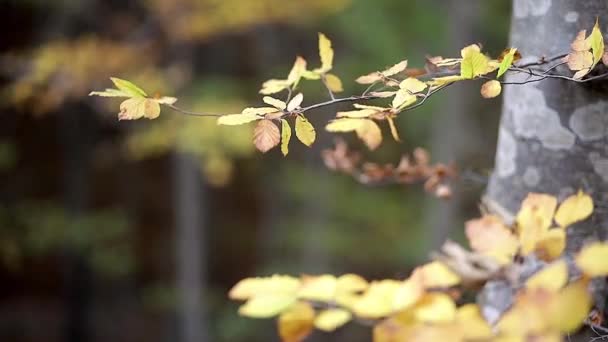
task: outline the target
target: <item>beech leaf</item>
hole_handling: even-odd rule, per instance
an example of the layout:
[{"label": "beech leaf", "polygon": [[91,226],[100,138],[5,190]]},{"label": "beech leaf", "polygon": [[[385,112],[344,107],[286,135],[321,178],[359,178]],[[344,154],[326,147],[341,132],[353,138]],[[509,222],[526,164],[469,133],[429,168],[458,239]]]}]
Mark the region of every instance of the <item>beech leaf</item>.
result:
[{"label": "beech leaf", "polygon": [[311,146],[314,142],[316,137],[316,133],[314,128],[310,122],[302,115],[297,115],[295,125],[295,130],[296,136],[303,144],[307,146]]},{"label": "beech leaf", "polygon": [[496,80],[491,80],[484,83],[481,88],[481,95],[485,98],[493,98],[499,95],[500,95],[502,87],[501,86],[500,82]]},{"label": "beech leaf", "polygon": [[562,227],[566,227],[572,224],[583,220],[589,217],[593,213],[594,207],[592,198],[589,195],[585,194],[580,190],[577,194],[569,197],[561,203],[555,215],[555,221]]},{"label": "beech leaf", "polygon": [[126,100],[120,104],[120,111],[118,115],[118,120],[134,120],[139,119],[144,117],[150,119],[154,119],[158,117],[160,113],[160,104],[152,99],[150,99],[143,97],[133,97]]},{"label": "beech leaf", "polygon": [[289,124],[286,119],[281,119],[282,126],[281,129],[281,151],[284,156],[287,156],[288,152],[289,152],[288,147],[288,145],[290,141],[291,135],[291,128]]},{"label": "beech leaf", "polygon": [[278,145],[281,139],[281,136],[278,127],[270,120],[264,119],[259,121],[255,128],[254,133],[254,144],[259,151],[265,153],[277,145]]}]

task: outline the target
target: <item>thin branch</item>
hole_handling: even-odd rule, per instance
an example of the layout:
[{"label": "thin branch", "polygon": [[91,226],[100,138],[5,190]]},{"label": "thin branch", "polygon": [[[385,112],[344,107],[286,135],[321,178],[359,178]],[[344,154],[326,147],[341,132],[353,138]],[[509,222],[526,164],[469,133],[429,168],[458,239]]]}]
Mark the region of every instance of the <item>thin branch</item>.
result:
[{"label": "thin branch", "polygon": [[165,105],[175,111],[179,112],[186,115],[202,117],[220,117],[224,115],[224,114],[203,113],[185,110],[176,106],[172,104]]}]

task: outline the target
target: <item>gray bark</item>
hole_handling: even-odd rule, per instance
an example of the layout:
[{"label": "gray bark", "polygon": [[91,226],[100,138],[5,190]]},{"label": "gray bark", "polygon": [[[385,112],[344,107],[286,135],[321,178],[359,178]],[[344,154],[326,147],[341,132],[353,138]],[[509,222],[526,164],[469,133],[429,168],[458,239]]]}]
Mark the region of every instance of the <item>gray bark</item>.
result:
[{"label": "gray bark", "polygon": [[[538,192],[556,195],[560,200],[580,189],[592,195],[597,207],[592,217],[568,230],[568,243],[566,255],[570,256],[589,240],[606,239],[608,231],[608,212],[605,207],[608,202],[608,101],[606,81],[602,81],[580,84],[563,80],[548,80],[541,82],[522,85],[506,86],[496,157],[495,170],[491,178],[484,201],[490,209],[509,221],[517,211],[522,200],[529,192]],[[603,31],[607,33],[608,15],[608,0],[575,1],[571,0],[514,0],[511,35],[511,45],[518,48],[523,56],[533,60],[543,56],[553,56],[569,51],[571,42],[579,30],[586,29],[590,32],[598,16]],[[513,75],[509,80],[520,80],[521,76]],[[562,67],[561,72],[572,74]]]}]

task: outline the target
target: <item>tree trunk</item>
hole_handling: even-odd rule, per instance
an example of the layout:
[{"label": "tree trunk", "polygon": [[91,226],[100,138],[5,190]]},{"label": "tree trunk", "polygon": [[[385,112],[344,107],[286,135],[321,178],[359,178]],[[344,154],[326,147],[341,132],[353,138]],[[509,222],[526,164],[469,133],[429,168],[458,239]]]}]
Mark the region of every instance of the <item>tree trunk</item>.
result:
[{"label": "tree trunk", "polygon": [[[608,99],[606,82],[602,81],[580,84],[569,81],[552,79],[536,83],[506,86],[496,156],[495,170],[491,178],[484,201],[490,210],[511,222],[525,196],[532,191],[557,195],[560,200],[580,189],[592,195],[597,206],[592,218],[568,230],[568,244],[565,256],[569,257],[587,241],[606,239],[608,232],[608,212],[605,207],[608,202]],[[548,57],[569,52],[570,44],[580,29],[587,29],[588,34],[598,17],[604,33],[608,27],[608,1],[604,0],[514,0],[511,34],[511,45],[518,48],[524,58],[537,59],[543,56]],[[525,75],[511,75],[509,81],[525,79]],[[559,71],[572,75],[564,66]]]}]

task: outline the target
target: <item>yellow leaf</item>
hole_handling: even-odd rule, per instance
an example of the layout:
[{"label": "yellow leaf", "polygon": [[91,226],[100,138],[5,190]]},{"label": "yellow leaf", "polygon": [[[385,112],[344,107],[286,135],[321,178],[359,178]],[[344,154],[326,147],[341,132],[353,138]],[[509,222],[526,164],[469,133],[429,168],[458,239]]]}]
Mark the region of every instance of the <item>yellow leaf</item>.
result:
[{"label": "yellow leaf", "polygon": [[357,275],[353,274],[347,274],[340,276],[337,280],[337,292],[353,292],[364,291],[369,285],[367,281],[361,277]]},{"label": "yellow leaf", "polygon": [[382,73],[385,77],[389,77],[395,75],[404,71],[407,67],[408,61],[404,60],[400,62],[383,71],[382,72]]},{"label": "yellow leaf", "polygon": [[343,112],[338,112],[336,116],[339,118],[366,118],[374,114],[378,113],[378,110],[372,109],[362,109],[360,110],[349,111]]},{"label": "yellow leaf", "polygon": [[303,144],[307,146],[311,146],[314,142],[316,137],[316,133],[314,128],[306,118],[302,115],[298,115],[296,118],[295,127],[296,136]]},{"label": "yellow leaf", "polygon": [[526,287],[530,289],[536,289],[541,288],[553,291],[557,291],[563,287],[568,281],[568,270],[566,262],[562,260],[559,260],[547,266],[536,273],[526,281]]},{"label": "yellow leaf", "polygon": [[289,294],[294,293],[300,285],[299,279],[289,276],[274,275],[270,277],[265,277],[247,278],[240,281],[229,291],[229,298],[235,300],[245,300],[257,295],[267,293],[284,293]]},{"label": "yellow leaf", "polygon": [[418,278],[413,276],[408,279],[402,282],[399,288],[395,293],[393,304],[393,310],[400,311],[408,308],[415,304],[422,296],[425,291],[423,285]]},{"label": "yellow leaf", "polygon": [[279,144],[281,137],[278,127],[270,120],[263,119],[259,121],[254,130],[254,144],[259,151],[265,153],[274,147]]},{"label": "yellow leaf", "polygon": [[160,113],[160,107],[159,103],[151,99],[146,98],[142,97],[133,97],[128,99],[121,103],[120,107],[120,111],[118,115],[118,120],[134,120],[139,119],[144,117],[150,119],[154,119],[158,117]]},{"label": "yellow leaf", "polygon": [[293,66],[287,78],[286,83],[289,87],[290,86],[296,87],[298,84],[301,78],[304,74],[306,70],[307,63],[305,59],[299,56],[298,56],[295,61]]},{"label": "yellow leaf", "polygon": [[287,111],[291,112],[300,107],[300,106],[303,101],[303,95],[304,94],[300,93],[293,97],[293,98],[289,103],[287,106]]},{"label": "yellow leaf", "polygon": [[417,268],[414,271],[412,277],[420,277],[420,279],[425,288],[445,288],[457,285],[460,283],[460,277],[449,269],[449,268],[439,261],[433,261]]},{"label": "yellow leaf", "polygon": [[465,79],[465,78],[459,75],[454,75],[452,76],[448,76],[436,78],[433,78],[428,84],[432,87],[438,87],[442,86]]},{"label": "yellow leaf", "polygon": [[366,318],[378,318],[386,316],[390,314],[394,311],[394,304],[395,296],[401,286],[401,282],[393,280],[383,280],[381,281],[372,282],[367,290],[358,300],[354,305],[352,309],[356,315]]},{"label": "yellow leaf", "polygon": [[572,333],[582,326],[590,311],[592,304],[592,299],[587,288],[587,281],[580,280],[567,286],[558,293],[549,303],[546,309],[550,327],[563,333]]},{"label": "yellow leaf", "polygon": [[222,125],[239,125],[262,119],[263,118],[254,113],[247,114],[232,114],[220,116],[217,121],[217,124]]},{"label": "yellow leaf", "polygon": [[263,96],[263,102],[276,108],[281,110],[285,110],[286,109],[286,105],[285,102],[275,98],[269,96],[265,96],[264,98]]},{"label": "yellow leaf", "polygon": [[407,107],[412,104],[416,102],[417,99],[415,95],[410,94],[407,89],[401,89],[399,90],[398,90],[392,102],[392,107],[397,109],[401,109]]},{"label": "yellow leaf", "polygon": [[390,110],[390,108],[375,106],[366,105],[355,103],[353,106],[358,109],[372,109],[378,112],[382,112]]},{"label": "yellow leaf", "polygon": [[427,84],[417,79],[412,77],[408,77],[408,78],[404,80],[400,83],[399,87],[408,91],[412,94],[418,93],[422,91],[427,88]]},{"label": "yellow leaf", "polygon": [[484,74],[488,73],[489,62],[489,58],[480,52],[480,47],[475,44],[466,47],[462,49],[461,53],[462,57],[461,66],[461,77],[467,79],[471,79]]},{"label": "yellow leaf", "polygon": [[516,52],[517,54],[517,49],[515,48],[511,48],[508,53],[504,56],[500,64],[499,69],[497,73],[497,78],[500,78],[508,69],[513,63]]},{"label": "yellow leaf", "polygon": [[556,198],[550,195],[530,193],[522,203],[522,207],[517,215],[516,219],[519,238],[521,245],[522,254],[527,255],[534,250],[537,242],[547,233],[548,229],[552,222],[553,217],[557,204]]},{"label": "yellow leaf", "polygon": [[483,340],[488,339],[493,336],[493,334],[490,326],[482,316],[479,307],[475,304],[466,304],[460,307],[459,307],[456,313],[456,320],[457,326],[461,329],[463,336],[467,340]]},{"label": "yellow leaf", "polygon": [[286,80],[270,79],[272,80],[265,81],[262,86],[262,89],[258,92],[261,94],[265,95],[269,95],[274,94],[286,89],[290,86],[290,83]]},{"label": "yellow leaf", "polygon": [[304,276],[302,279],[302,286],[298,292],[298,298],[322,302],[328,302],[332,301],[336,294],[337,280],[335,276],[331,275],[321,275],[319,276]]},{"label": "yellow leaf", "polygon": [[340,119],[332,120],[326,125],[325,129],[330,132],[349,132],[354,131],[363,125],[364,121],[360,119],[346,118],[342,118]]},{"label": "yellow leaf", "polygon": [[381,91],[377,92],[370,92],[369,94],[370,96],[374,96],[380,98],[387,98],[392,97],[396,95],[396,91]]},{"label": "yellow leaf", "polygon": [[331,42],[323,33],[319,33],[319,52],[321,63],[321,68],[315,71],[319,73],[325,73],[331,70],[333,66],[334,51],[333,51]]},{"label": "yellow leaf", "polygon": [[288,151],[288,146],[291,136],[291,128],[289,124],[286,119],[281,119],[282,126],[281,131],[281,149],[283,156],[287,156],[289,149]]},{"label": "yellow leaf", "polygon": [[174,97],[173,97],[164,96],[157,99],[152,99],[155,101],[159,103],[160,104],[171,105],[177,102],[178,99]]},{"label": "yellow leaf", "polygon": [[331,332],[342,326],[347,323],[352,319],[352,314],[348,311],[341,309],[327,309],[319,313],[314,322],[315,327],[323,331]]},{"label": "yellow leaf", "polygon": [[598,242],[594,242],[582,248],[582,249],[576,257],[576,264],[586,275],[591,277],[606,276],[608,275],[608,244]]},{"label": "yellow leaf", "polygon": [[398,142],[400,142],[401,141],[398,133],[397,128],[392,117],[387,117],[387,122],[388,120],[390,130],[394,140]]},{"label": "yellow leaf", "polygon": [[566,227],[572,224],[586,219],[593,213],[594,207],[592,198],[589,195],[585,194],[580,190],[576,195],[572,195],[562,202],[555,215],[555,221],[562,227]]},{"label": "yellow leaf", "polygon": [[276,316],[295,302],[295,295],[284,294],[268,294],[258,295],[250,299],[243,305],[239,309],[239,314],[243,316],[254,318],[268,318]]},{"label": "yellow leaf", "polygon": [[456,307],[452,299],[447,295],[443,293],[426,293],[414,307],[414,315],[417,320],[427,323],[435,323],[450,322],[454,320],[456,315]]},{"label": "yellow leaf", "polygon": [[298,342],[302,341],[312,332],[313,326],[313,322],[315,319],[315,311],[309,303],[299,301],[293,304],[285,311],[283,311],[279,317],[277,322],[279,334],[283,342]]},{"label": "yellow leaf", "polygon": [[325,81],[327,85],[327,86],[332,92],[337,93],[344,91],[342,81],[341,82],[340,78],[333,74],[329,73],[325,75]]},{"label": "yellow leaf", "polygon": [[491,80],[484,83],[481,88],[481,95],[485,98],[493,98],[498,96],[501,92],[501,85],[499,81],[495,80]]},{"label": "yellow leaf", "polygon": [[505,226],[499,218],[489,215],[484,216],[484,217],[466,222],[466,227],[465,231],[471,247],[474,251],[494,258],[499,264],[504,265],[511,263],[519,247],[519,243],[517,239],[512,233],[510,229]]},{"label": "yellow leaf", "polygon": [[406,59],[400,62],[381,72],[377,71],[366,75],[361,76],[355,80],[360,84],[371,84],[379,81],[385,78],[385,77],[389,77],[397,74],[402,72],[406,69],[408,63]]},{"label": "yellow leaf", "polygon": [[538,240],[536,244],[536,253],[538,257],[542,260],[547,261],[551,261],[561,256],[565,248],[566,244],[566,233],[564,229],[559,228],[551,229]]},{"label": "yellow leaf", "polygon": [[382,134],[380,129],[378,125],[374,121],[366,119],[362,119],[362,124],[355,129],[357,135],[367,146],[370,150],[374,150],[381,144],[382,140]]},{"label": "yellow leaf", "polygon": [[281,113],[276,109],[278,108],[270,107],[249,107],[244,109],[243,108],[242,114],[255,114],[263,116],[264,115],[274,113]]}]

